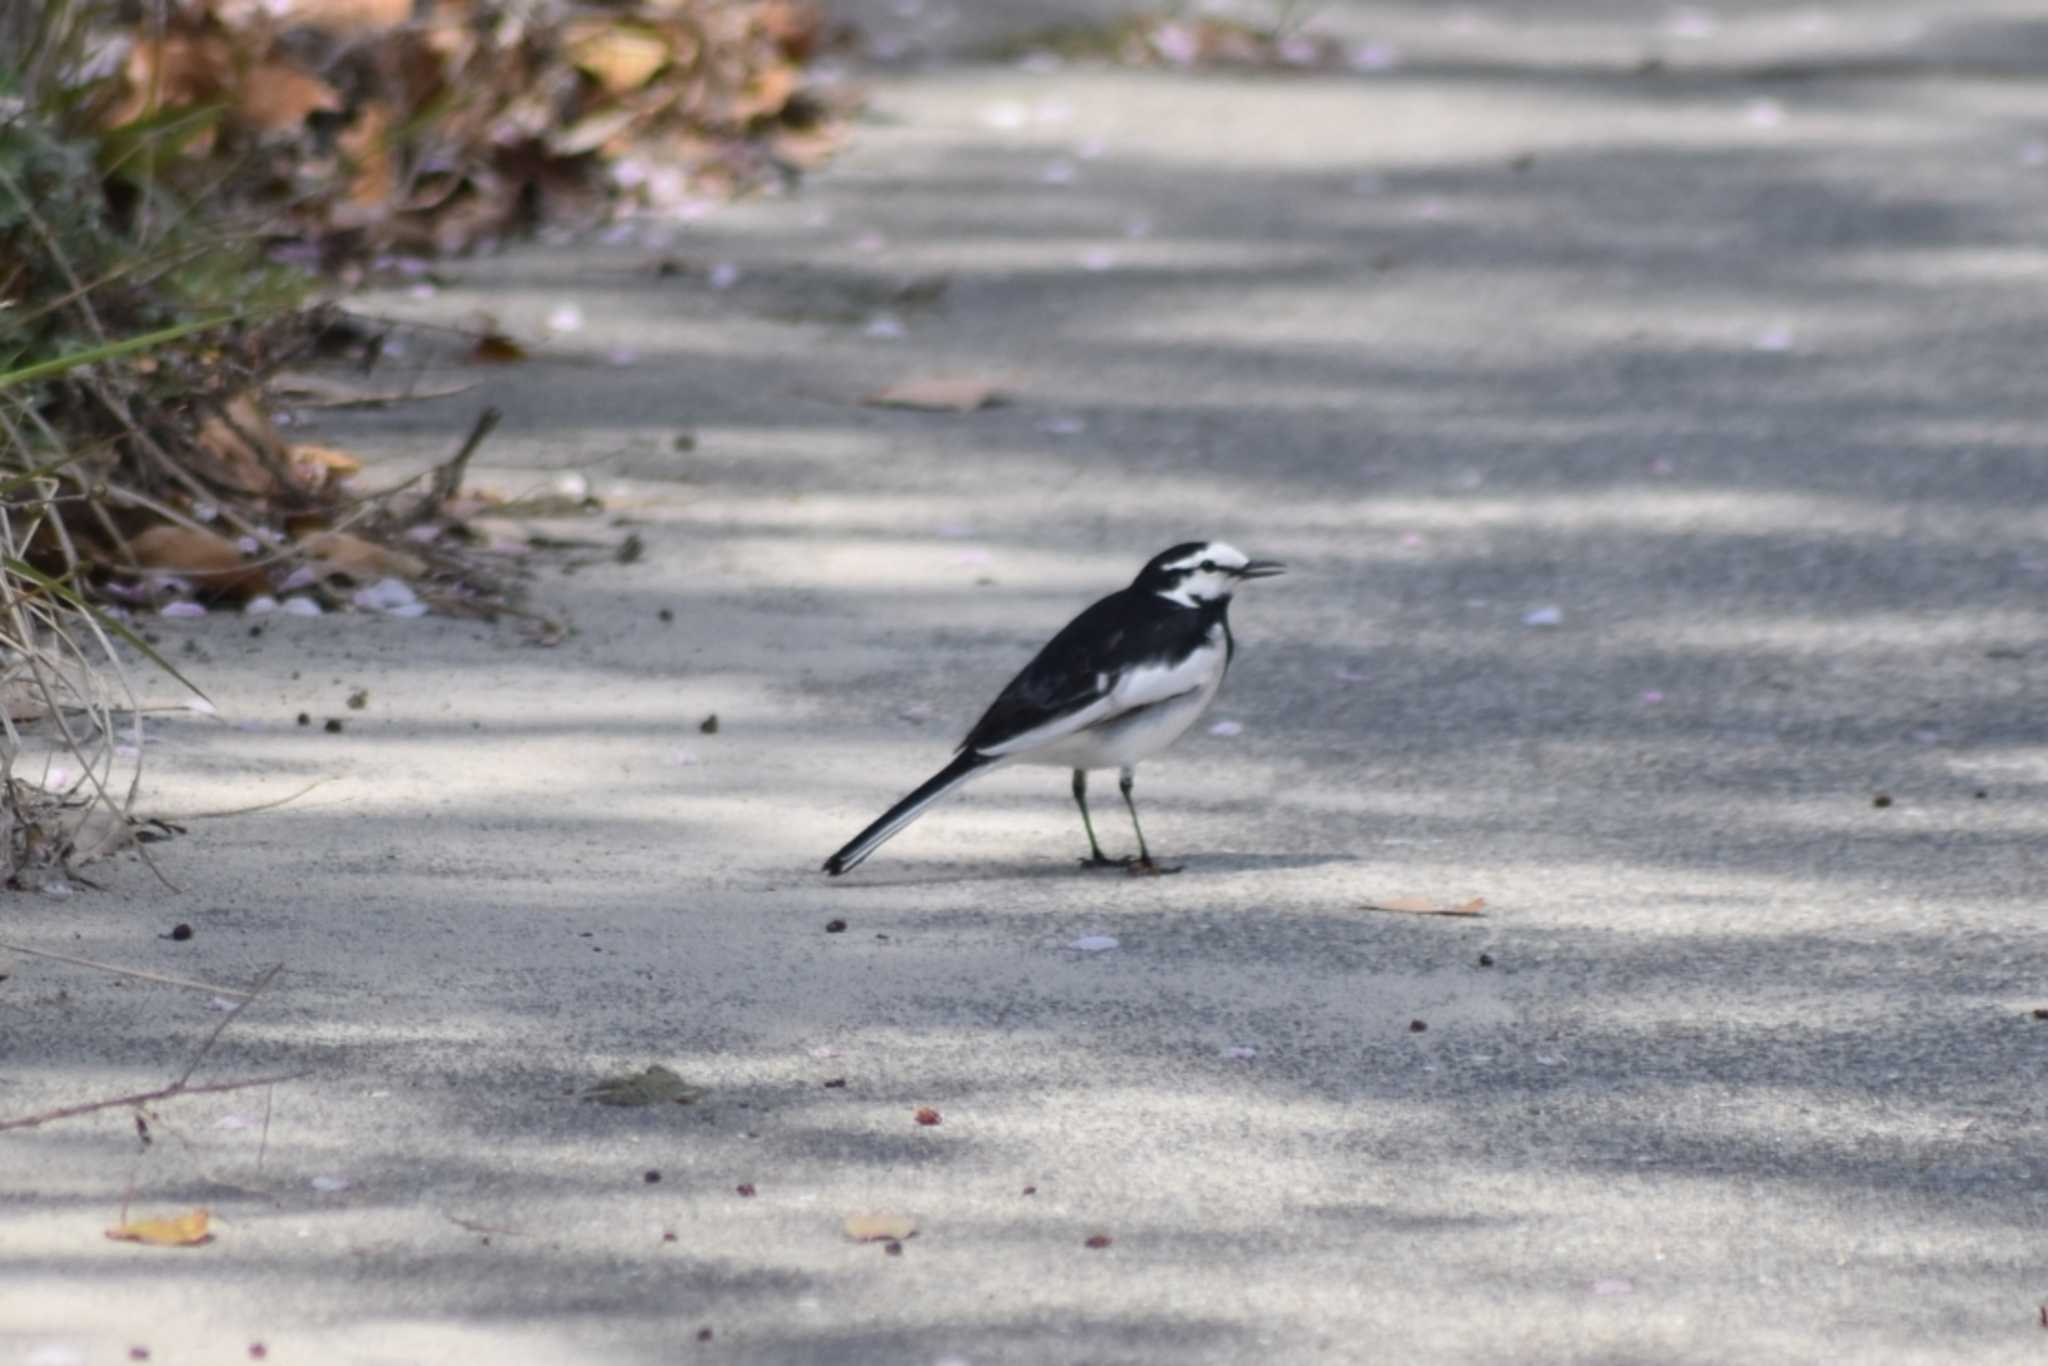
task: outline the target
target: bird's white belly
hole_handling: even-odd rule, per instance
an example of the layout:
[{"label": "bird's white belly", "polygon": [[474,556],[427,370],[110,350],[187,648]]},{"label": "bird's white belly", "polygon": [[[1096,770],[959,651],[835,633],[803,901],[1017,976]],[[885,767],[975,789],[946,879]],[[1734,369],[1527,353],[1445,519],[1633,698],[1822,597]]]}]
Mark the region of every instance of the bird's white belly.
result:
[{"label": "bird's white belly", "polygon": [[1162,750],[1179,738],[1212,705],[1225,673],[1219,666],[1197,689],[1124,714],[1064,738],[1044,748],[1015,756],[1018,762],[1086,770],[1127,767]]}]

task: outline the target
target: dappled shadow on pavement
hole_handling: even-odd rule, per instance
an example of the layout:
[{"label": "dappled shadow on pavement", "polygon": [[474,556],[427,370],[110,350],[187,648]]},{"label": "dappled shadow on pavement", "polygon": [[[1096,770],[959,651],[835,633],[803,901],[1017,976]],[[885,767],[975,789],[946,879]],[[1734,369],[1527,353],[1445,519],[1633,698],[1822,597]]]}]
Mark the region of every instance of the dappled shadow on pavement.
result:
[{"label": "dappled shadow on pavement", "polygon": [[[2028,1331],[2048,1156],[2033,1088],[2048,1034],[2036,1020],[2043,788],[2039,418],[2041,204],[2009,185],[2030,118],[1973,79],[1568,82],[1507,68],[1377,82],[1213,82],[1214,145],[1158,132],[1201,111],[1186,82],[1062,77],[1076,137],[965,132],[985,99],[1051,99],[934,75],[870,141],[803,206],[737,211],[670,249],[743,264],[732,291],[655,280],[639,247],[474,264],[452,295],[518,316],[565,296],[641,330],[634,365],[601,365],[602,335],[480,385],[506,412],[501,467],[621,478],[647,559],[546,582],[580,630],[554,653],[424,631],[380,654],[359,621],[278,628],[260,650],[227,621],[172,628],[274,683],[238,699],[246,731],[162,721],[167,763],[218,786],[336,776],[316,801],[205,831],[163,855],[199,934],[181,972],[234,980],[283,957],[290,972],[209,1059],[210,1075],[291,1066],[258,1172],[244,1096],[178,1104],[199,1159],[160,1139],[145,1168],[149,1201],[213,1203],[236,1233],[171,1270],[48,1233],[105,1222],[133,1159],[125,1116],[8,1140],[44,1178],[17,1206],[42,1239],[0,1271],[242,1297],[318,1321],[339,1283],[358,1318],[551,1330],[653,1361],[701,1322],[755,1361],[1344,1359],[1363,1341],[1398,1359],[1799,1359],[1812,1340],[1883,1359],[1996,1357]],[[1151,882],[1074,874],[1076,830],[1059,774],[1001,775],[965,793],[842,882],[816,875],[823,853],[938,763],[986,696],[1065,615],[1192,526],[1295,566],[1235,609],[1242,651],[1221,708],[1243,731],[1193,737],[1140,781],[1149,837],[1188,871]],[[39,973],[10,1034],[6,1114],[174,1073],[216,1016],[157,995]],[[11,935],[135,962],[166,904],[126,865],[111,898],[20,902]],[[1012,404],[956,418],[866,409],[849,401],[906,372],[998,375]],[[698,1106],[622,1112],[576,1099],[594,1078],[658,1059],[710,1090]],[[331,742],[298,731],[291,668],[317,681],[375,672],[374,707]],[[346,437],[414,456],[457,439],[467,411],[369,414]],[[1359,130],[1260,160],[1246,144],[1306,91]],[[895,281],[944,275],[944,292],[892,348],[862,335]],[[906,1207],[926,1224],[899,1259],[839,1238],[843,1214]],[[1489,900],[1472,922],[1361,913],[1361,902],[1408,890]],[[1123,132],[1059,189],[1041,177],[1104,110]]]}]

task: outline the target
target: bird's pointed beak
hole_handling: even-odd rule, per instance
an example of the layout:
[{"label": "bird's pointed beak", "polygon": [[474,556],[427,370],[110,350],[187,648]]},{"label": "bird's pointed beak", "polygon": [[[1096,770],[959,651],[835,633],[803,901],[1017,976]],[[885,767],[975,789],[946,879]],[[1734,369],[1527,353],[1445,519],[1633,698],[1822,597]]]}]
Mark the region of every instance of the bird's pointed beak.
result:
[{"label": "bird's pointed beak", "polygon": [[1244,579],[1260,578],[1276,576],[1285,572],[1285,565],[1275,561],[1253,560],[1237,571],[1237,577]]}]

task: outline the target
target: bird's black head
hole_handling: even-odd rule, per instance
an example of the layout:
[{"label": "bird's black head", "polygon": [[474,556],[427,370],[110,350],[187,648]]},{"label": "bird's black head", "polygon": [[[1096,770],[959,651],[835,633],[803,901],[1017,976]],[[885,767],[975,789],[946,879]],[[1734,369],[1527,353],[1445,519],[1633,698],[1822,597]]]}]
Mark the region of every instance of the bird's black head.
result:
[{"label": "bird's black head", "polygon": [[1283,573],[1283,566],[1275,562],[1254,560],[1225,542],[1185,542],[1168,549],[1152,559],[1134,580],[1133,589],[1154,593],[1188,607],[1227,600],[1241,581]]}]

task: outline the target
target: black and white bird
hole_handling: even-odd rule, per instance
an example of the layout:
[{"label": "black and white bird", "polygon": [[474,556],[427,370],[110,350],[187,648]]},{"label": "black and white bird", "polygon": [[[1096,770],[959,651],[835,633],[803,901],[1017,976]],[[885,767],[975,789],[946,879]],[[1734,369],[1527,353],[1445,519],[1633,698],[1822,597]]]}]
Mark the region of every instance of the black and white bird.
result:
[{"label": "black and white bird", "polygon": [[[1208,708],[1216,696],[1235,651],[1226,612],[1240,582],[1282,573],[1279,563],[1252,559],[1230,545],[1214,541],[1180,543],[1153,558],[1128,587],[1097,602],[1074,619],[1006,686],[961,743],[957,757],[824,862],[824,871],[837,877],[858,865],[944,795],[979,774],[1016,762],[1068,768],[1090,846],[1089,867],[1127,866],[1134,872],[1164,872],[1149,856],[1132,797],[1136,765],[1176,741]],[[1105,767],[1119,769],[1119,785],[1137,836],[1138,858],[1119,862],[1105,857],[1094,833],[1086,802],[1087,772]]]}]

